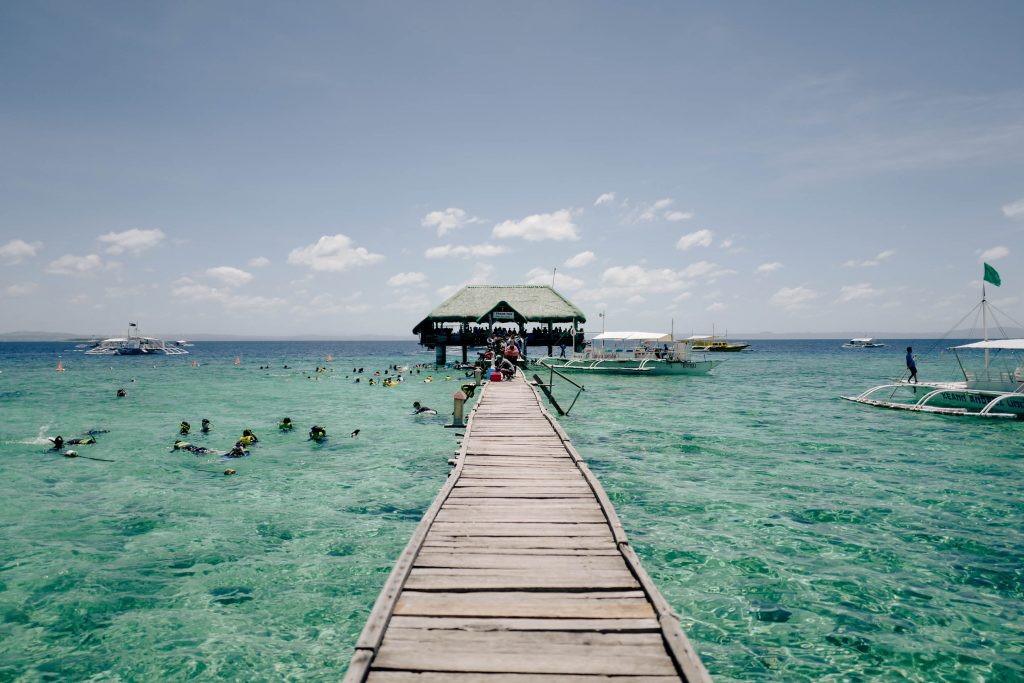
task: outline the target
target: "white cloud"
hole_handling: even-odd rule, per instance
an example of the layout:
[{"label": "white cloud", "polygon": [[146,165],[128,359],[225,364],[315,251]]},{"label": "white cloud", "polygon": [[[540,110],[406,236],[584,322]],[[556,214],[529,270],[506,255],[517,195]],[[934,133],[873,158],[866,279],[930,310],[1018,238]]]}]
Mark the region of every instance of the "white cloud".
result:
[{"label": "white cloud", "polygon": [[665,213],[664,218],[671,222],[683,221],[692,219],[694,216],[693,212],[670,211]]},{"label": "white cloud", "polygon": [[286,305],[288,301],[279,297],[270,298],[259,296],[238,295],[229,289],[221,289],[193,282],[188,278],[182,278],[174,282],[177,286],[171,291],[175,298],[181,301],[202,302],[216,302],[222,304],[226,312],[239,314],[257,311],[264,311],[276,309]]},{"label": "white cloud", "polygon": [[0,260],[9,265],[13,265],[19,263],[25,258],[34,257],[39,249],[43,246],[41,242],[28,243],[19,239],[14,239],[0,247]]},{"label": "white cloud", "polygon": [[520,237],[528,241],[554,240],[558,241],[579,239],[578,227],[573,223],[572,212],[566,208],[549,214],[537,214],[528,216],[519,221],[505,221],[495,226],[492,233],[494,237],[502,239],[513,237]]},{"label": "white cloud", "polygon": [[616,196],[616,192],[608,192],[602,194],[598,196],[593,205],[596,207],[614,202]]},{"label": "white cloud", "polygon": [[401,272],[394,275],[387,280],[387,286],[395,287],[421,286],[426,284],[427,278],[425,274],[421,272]]},{"label": "white cloud", "polygon": [[838,302],[848,302],[873,298],[883,294],[884,290],[875,289],[868,283],[862,283],[858,284],[843,286],[840,291]]},{"label": "white cloud", "polygon": [[354,247],[351,238],[343,234],[336,234],[332,236],[323,236],[314,244],[296,248],[291,251],[287,260],[289,264],[298,265],[305,265],[316,271],[325,271],[342,272],[355,267],[361,267],[375,263],[383,259],[384,255],[372,253],[363,247]]},{"label": "white cloud", "polygon": [[1024,199],[1021,199],[1001,207],[1003,212],[1006,217],[1011,218],[1024,217]]},{"label": "white cloud", "polygon": [[108,245],[106,252],[117,255],[126,252],[137,254],[157,246],[166,236],[160,229],[143,230],[134,229],[121,232],[110,232],[99,236],[97,240]]},{"label": "white cloud", "polygon": [[16,297],[25,296],[30,294],[37,289],[37,284],[32,282],[28,282],[24,283],[9,285],[5,290],[6,295],[10,297]]},{"label": "white cloud", "polygon": [[486,263],[480,263],[475,266],[472,274],[469,279],[457,284],[449,285],[442,287],[437,290],[438,295],[444,299],[448,298],[464,287],[468,285],[487,284],[494,271],[494,266]]},{"label": "white cloud", "polygon": [[734,245],[734,240],[731,238],[727,238],[722,241],[719,245],[720,248],[725,249],[731,249]]},{"label": "white cloud", "polygon": [[624,291],[642,290],[656,293],[676,291],[688,288],[691,284],[690,280],[681,272],[670,269],[647,269],[639,265],[616,266],[606,269],[602,276],[601,283],[603,287]]},{"label": "white cloud", "polygon": [[325,293],[317,295],[292,307],[290,310],[304,317],[314,317],[326,315],[336,315],[344,313],[363,313],[372,309],[371,305],[361,301],[363,295],[362,291],[357,291],[338,300],[334,295]]},{"label": "white cloud", "polygon": [[46,271],[53,274],[75,275],[90,273],[101,269],[105,267],[104,263],[98,255],[92,254],[85,256],[79,256],[67,254],[53,261],[47,266]]},{"label": "white cloud", "polygon": [[491,257],[506,253],[509,250],[504,246],[489,244],[467,245],[453,245],[449,244],[430,248],[424,252],[424,256],[429,259],[434,259],[451,257],[460,258],[482,258]]},{"label": "white cloud", "polygon": [[849,260],[843,264],[843,267],[874,267],[879,265],[884,261],[890,258],[896,254],[896,251],[891,249],[880,252],[876,257],[863,261]]},{"label": "white cloud", "polygon": [[[560,273],[556,272],[554,279],[554,285],[555,289],[569,291],[581,289],[584,285],[584,281],[580,279]],[[536,285],[552,285],[552,273],[543,267],[535,267],[525,274],[528,279],[527,284]]]},{"label": "white cloud", "polygon": [[596,259],[594,252],[588,250],[579,253],[571,257],[565,261],[564,266],[568,268],[577,268],[586,266],[595,261]]},{"label": "white cloud", "polygon": [[764,263],[758,266],[755,270],[755,274],[763,274],[775,272],[783,268],[783,263],[775,261],[777,262],[770,262]]},{"label": "white cloud", "polygon": [[692,292],[683,292],[673,298],[673,302],[680,302],[692,298],[693,295]]},{"label": "white cloud", "polygon": [[421,225],[425,227],[436,227],[438,236],[442,236],[449,232],[463,227],[468,224],[481,222],[481,219],[474,217],[468,218],[465,210],[455,207],[450,207],[442,211],[433,211],[427,214],[421,221]]},{"label": "white cloud", "polygon": [[386,310],[394,310],[420,312],[421,313],[430,310],[430,301],[422,294],[417,293],[415,294],[404,294],[397,299],[389,302],[383,308]]},{"label": "white cloud", "polygon": [[633,295],[627,299],[625,303],[628,305],[637,306],[646,303],[646,299],[640,295]]},{"label": "white cloud", "polygon": [[979,262],[993,261],[1004,257],[1010,254],[1010,250],[1004,246],[995,246],[979,253]]},{"label": "white cloud", "polygon": [[713,312],[723,310],[725,309],[725,304],[718,302],[714,302],[705,308],[706,311]]},{"label": "white cloud", "polygon": [[652,222],[657,216],[658,212],[666,209],[674,203],[673,198],[663,198],[651,204],[642,204],[633,211],[630,217],[625,220],[629,223]]},{"label": "white cloud", "polygon": [[249,260],[247,265],[251,267],[258,268],[265,267],[271,263],[269,259],[265,257],[260,256]]},{"label": "white cloud", "polygon": [[813,290],[802,286],[788,288],[786,287],[780,289],[773,294],[769,300],[772,305],[789,310],[798,310],[806,306],[805,305],[819,296],[819,294]]},{"label": "white cloud", "polygon": [[228,266],[208,268],[205,272],[207,276],[220,280],[224,284],[230,286],[240,286],[250,282],[253,278],[252,274],[237,268]]},{"label": "white cloud", "polygon": [[706,247],[711,246],[713,239],[713,234],[711,230],[703,229],[682,236],[676,243],[676,249],[684,251],[696,246],[702,246]]}]

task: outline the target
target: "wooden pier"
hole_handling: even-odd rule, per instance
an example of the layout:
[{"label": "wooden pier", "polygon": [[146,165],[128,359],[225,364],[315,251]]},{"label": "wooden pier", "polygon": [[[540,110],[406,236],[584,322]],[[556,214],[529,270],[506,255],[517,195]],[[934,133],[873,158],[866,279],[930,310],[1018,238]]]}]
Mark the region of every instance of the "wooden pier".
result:
[{"label": "wooden pier", "polygon": [[710,682],[710,678],[679,625],[678,619],[651,581],[630,546],[609,499],[562,429],[520,374],[514,381],[487,384],[470,416],[465,435],[446,484],[424,516],[382,590],[357,645],[345,681],[377,683],[489,681],[511,683],[549,681],[645,683],[673,681]]}]

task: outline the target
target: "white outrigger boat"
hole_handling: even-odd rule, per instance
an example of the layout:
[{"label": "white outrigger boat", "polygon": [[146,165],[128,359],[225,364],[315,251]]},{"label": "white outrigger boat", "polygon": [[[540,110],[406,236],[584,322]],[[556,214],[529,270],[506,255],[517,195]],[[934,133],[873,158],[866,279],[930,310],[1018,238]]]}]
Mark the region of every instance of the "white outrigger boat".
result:
[{"label": "white outrigger boat", "polygon": [[[1024,339],[988,340],[988,304],[983,290],[982,300],[980,304],[984,333],[984,340],[952,347],[963,381],[941,382],[922,381],[913,383],[903,380],[874,387],[856,396],[844,396],[840,398],[863,404],[886,408],[936,414],[985,418],[1024,419],[1024,364],[1018,354],[1024,351]],[[984,365],[982,370],[966,370],[960,356],[960,350],[984,350]],[[1005,352],[1012,360],[1001,369],[992,368],[992,352]],[[999,285],[998,274],[990,281],[986,266],[986,281]],[[899,392],[902,400],[893,400]]]},{"label": "white outrigger boat", "polygon": [[643,332],[604,332],[593,339],[582,353],[574,354],[570,357],[545,357],[538,360],[537,364],[563,372],[585,372],[603,374],[657,375],[705,375],[724,360],[692,360],[688,344],[684,341],[675,341],[671,334]]},{"label": "white outrigger boat", "polygon": [[136,323],[130,323],[128,336],[111,338],[98,341],[93,347],[85,351],[85,355],[138,355],[147,354],[186,355],[190,352],[183,347],[190,344],[183,340],[168,342],[159,338],[145,337],[132,334],[132,328],[137,328]]},{"label": "white outrigger boat", "polygon": [[853,338],[841,346],[844,348],[856,348],[860,349],[871,348],[881,348],[887,346],[883,343],[876,342],[876,339],[869,337],[864,337],[860,338]]}]

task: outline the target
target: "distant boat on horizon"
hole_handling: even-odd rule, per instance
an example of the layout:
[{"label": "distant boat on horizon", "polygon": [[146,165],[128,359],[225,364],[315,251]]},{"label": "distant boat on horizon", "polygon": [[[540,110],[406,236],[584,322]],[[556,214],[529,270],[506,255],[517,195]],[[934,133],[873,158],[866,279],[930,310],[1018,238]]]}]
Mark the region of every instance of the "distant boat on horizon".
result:
[{"label": "distant boat on horizon", "polygon": [[[142,355],[149,354],[186,355],[190,352],[183,347],[188,343],[183,340],[168,342],[158,338],[138,336],[136,323],[129,323],[129,331],[127,337],[114,337],[101,340],[83,353],[87,355]],[[137,333],[133,335],[133,328]]]}]

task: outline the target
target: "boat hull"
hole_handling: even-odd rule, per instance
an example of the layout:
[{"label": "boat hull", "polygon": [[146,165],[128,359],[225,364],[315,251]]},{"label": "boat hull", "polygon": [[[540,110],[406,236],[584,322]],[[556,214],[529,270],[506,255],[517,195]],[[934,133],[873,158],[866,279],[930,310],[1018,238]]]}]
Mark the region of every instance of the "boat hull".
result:
[{"label": "boat hull", "polygon": [[[1015,418],[1024,421],[1024,394],[1020,390],[998,391],[973,389],[956,383],[942,384],[914,384],[903,382],[896,384],[883,385],[869,390],[858,396],[841,398],[876,407],[946,415],[987,418]],[[898,392],[903,392],[899,400],[893,400]]]},{"label": "boat hull", "polygon": [[641,375],[656,376],[705,375],[725,361],[711,360],[703,360],[697,361],[683,360],[645,359],[640,360],[618,359],[572,359],[548,357],[537,360],[538,365],[555,368],[561,372],[577,372],[599,374]]}]

